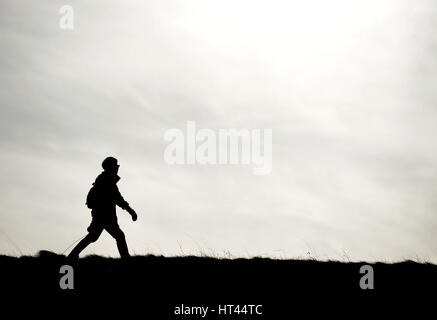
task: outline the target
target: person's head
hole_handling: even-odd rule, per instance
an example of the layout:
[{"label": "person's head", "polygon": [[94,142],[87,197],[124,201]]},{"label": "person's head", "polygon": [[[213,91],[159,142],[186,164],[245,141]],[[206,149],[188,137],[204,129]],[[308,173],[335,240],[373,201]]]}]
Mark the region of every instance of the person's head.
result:
[{"label": "person's head", "polygon": [[102,166],[105,172],[113,173],[117,174],[118,172],[119,167],[117,159],[113,157],[108,157],[104,159],[102,163]]}]

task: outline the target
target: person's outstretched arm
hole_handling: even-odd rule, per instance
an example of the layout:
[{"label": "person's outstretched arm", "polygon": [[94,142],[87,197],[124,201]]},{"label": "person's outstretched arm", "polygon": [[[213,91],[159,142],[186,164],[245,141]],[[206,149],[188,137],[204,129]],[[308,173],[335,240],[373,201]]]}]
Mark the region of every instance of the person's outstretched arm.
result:
[{"label": "person's outstretched arm", "polygon": [[117,186],[116,188],[116,204],[120,207],[128,212],[131,216],[133,221],[136,221],[138,217],[137,216],[136,212],[132,209],[127,201],[125,201],[120,192]]}]

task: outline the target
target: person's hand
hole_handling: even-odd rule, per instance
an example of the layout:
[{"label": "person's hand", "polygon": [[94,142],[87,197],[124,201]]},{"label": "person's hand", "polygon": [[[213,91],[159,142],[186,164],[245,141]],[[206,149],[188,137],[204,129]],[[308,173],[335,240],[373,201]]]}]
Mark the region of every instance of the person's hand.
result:
[{"label": "person's hand", "polygon": [[132,210],[131,214],[133,222],[134,221],[136,221],[138,217],[137,216],[136,212]]}]

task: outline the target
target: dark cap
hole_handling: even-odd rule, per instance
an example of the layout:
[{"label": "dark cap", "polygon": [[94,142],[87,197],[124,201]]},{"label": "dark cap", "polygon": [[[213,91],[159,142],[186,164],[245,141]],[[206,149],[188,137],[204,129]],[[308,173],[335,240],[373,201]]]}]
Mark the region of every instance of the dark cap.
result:
[{"label": "dark cap", "polygon": [[106,170],[117,167],[117,159],[113,157],[108,157],[103,160],[102,165],[103,169]]}]

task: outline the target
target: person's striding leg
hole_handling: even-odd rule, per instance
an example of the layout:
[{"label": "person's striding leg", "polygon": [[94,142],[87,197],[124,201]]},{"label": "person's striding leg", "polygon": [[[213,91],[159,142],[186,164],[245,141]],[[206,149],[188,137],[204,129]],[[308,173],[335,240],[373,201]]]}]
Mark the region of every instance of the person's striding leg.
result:
[{"label": "person's striding leg", "polygon": [[126,241],[125,236],[123,232],[120,228],[117,222],[111,222],[111,223],[105,226],[105,229],[116,241],[119,253],[122,258],[126,258],[130,257],[130,255],[128,251],[128,247]]},{"label": "person's striding leg", "polygon": [[79,256],[80,252],[81,252],[91,243],[97,241],[97,240],[100,236],[103,230],[103,225],[97,222],[93,219],[93,220],[87,230],[88,230],[89,233],[78,243],[70,253],[68,256],[69,259],[77,259]]}]

